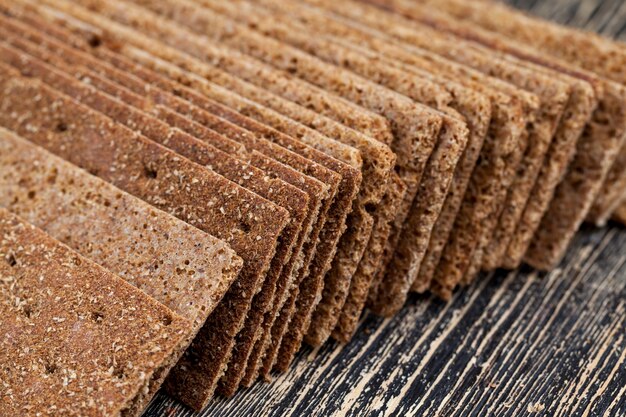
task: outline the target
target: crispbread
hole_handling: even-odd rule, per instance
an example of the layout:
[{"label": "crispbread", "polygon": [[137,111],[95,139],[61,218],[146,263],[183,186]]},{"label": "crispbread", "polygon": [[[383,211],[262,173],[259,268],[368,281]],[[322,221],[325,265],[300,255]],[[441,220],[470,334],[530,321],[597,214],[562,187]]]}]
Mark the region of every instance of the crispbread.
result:
[{"label": "crispbread", "polygon": [[[179,359],[203,325],[241,269],[242,262],[226,244],[92,176],[36,146],[0,128],[0,174],[2,185],[0,189],[0,206],[6,207],[88,258],[113,272],[190,321],[191,328],[182,345],[172,359],[172,365]],[[167,374],[163,372],[152,383],[146,398],[153,396]]]},{"label": "crispbread", "polygon": [[[623,69],[626,64],[626,45],[595,34],[561,26],[515,11],[503,5],[494,5],[487,14],[481,12],[477,5],[467,2],[449,0],[442,2],[435,2],[437,6],[458,18],[471,21],[491,31],[496,32],[521,43],[535,48],[539,51],[563,60],[621,84],[626,84],[626,76]],[[612,211],[617,207],[626,184],[626,147],[622,146],[619,158],[611,167],[595,203],[589,213],[587,219],[600,225],[609,218]]]},{"label": "crispbread", "polygon": [[88,258],[116,274],[190,321],[195,334],[221,299],[241,268],[242,261],[225,243],[135,198],[0,127],[1,171],[0,204]]},{"label": "crispbread", "polygon": [[406,186],[395,172],[391,179],[388,191],[383,200],[380,210],[376,214],[371,235],[368,243],[357,269],[352,278],[350,291],[339,317],[337,324],[332,333],[333,339],[346,343],[350,340],[356,329],[360,317],[370,292],[375,293],[380,283],[376,277],[381,265],[385,246],[391,233],[391,226],[406,191]]},{"label": "crispbread", "polygon": [[139,415],[148,402],[151,382],[172,366],[172,358],[192,326],[190,322],[98,265],[74,252],[64,245],[4,209],[0,209],[0,309],[3,319],[0,323],[2,335],[0,359],[4,365],[1,372],[4,390],[2,412],[7,415],[57,415],[130,416]]},{"label": "crispbread", "polygon": [[[225,359],[223,352],[228,350],[243,323],[245,315],[275,252],[277,238],[287,222],[288,214],[285,210],[221,177],[186,160],[143,138],[36,82],[6,77],[3,88],[2,113],[2,122],[36,143],[65,157],[74,163],[157,206],[183,218],[188,222],[227,240],[244,260],[245,264],[236,285],[232,286],[225,299],[210,317],[190,348],[165,382],[172,392],[193,395],[197,386],[195,379],[221,376]],[[183,190],[178,186],[180,179],[189,179]],[[202,360],[201,370],[196,364]],[[134,154],[138,158],[127,158]],[[32,112],[33,105],[38,112]],[[219,332],[212,326],[219,326]]]},{"label": "crispbread", "polygon": [[[467,133],[460,114],[450,107],[452,95],[447,89],[422,74],[409,73],[390,65],[379,57],[366,54],[325,38],[323,34],[296,23],[289,17],[282,18],[279,14],[254,6],[248,2],[239,1],[227,3],[203,0],[203,4],[229,16],[268,36],[293,46],[334,65],[348,69],[365,78],[402,94],[418,102],[431,106],[452,117],[444,117],[441,137],[435,151],[431,156],[432,166],[436,166],[435,170],[429,170],[420,190],[418,199],[408,216],[409,220],[398,249],[399,253],[392,264],[389,273],[397,284],[404,281],[403,285],[385,287],[394,290],[395,294],[388,297],[396,299],[399,306],[403,305],[403,300],[419,269],[419,265],[428,245],[431,229],[440,213],[459,158],[467,142]],[[366,294],[371,283],[367,280],[360,280],[358,286],[351,285],[355,291]],[[339,313],[336,306],[331,305],[325,313],[325,317],[337,317]],[[321,334],[313,337],[314,341],[325,339],[323,326],[311,329]],[[349,288],[343,288],[339,291],[332,291],[331,296],[345,293]],[[356,99],[345,92],[337,91],[349,99]],[[345,275],[353,275],[355,270],[348,270]],[[320,309],[331,304],[322,302]],[[321,83],[315,79],[309,79],[315,83]],[[437,182],[437,186],[433,186],[432,182]],[[323,82],[319,85],[329,86]],[[353,255],[358,257],[356,250]]]},{"label": "crispbread", "polygon": [[[244,186],[287,209],[290,215],[290,223],[282,233],[280,242],[261,292],[256,296],[251,310],[248,314],[243,332],[239,334],[232,360],[229,363],[226,379],[234,372],[241,372],[254,341],[259,335],[261,322],[274,297],[277,283],[283,288],[289,285],[295,260],[301,249],[303,240],[299,238],[307,212],[308,195],[276,179],[268,178],[265,172],[238,160],[211,146],[200,142],[182,132],[170,129],[157,120],[107,97],[54,74],[41,74],[46,69],[24,56],[14,58],[15,63],[32,75],[36,73],[58,89],[94,108],[103,112],[113,119],[139,131],[147,137],[202,165],[209,166],[215,171],[229,179]],[[139,109],[151,107],[151,103],[144,103],[143,99],[99,80],[97,75],[85,69],[65,68],[76,76],[89,81],[90,84],[122,99]],[[275,168],[266,172],[278,177],[289,175],[288,168],[282,166],[282,170]],[[294,183],[305,182],[301,174],[299,179],[294,179]],[[30,48],[30,52],[37,53],[36,49]],[[37,55],[46,56],[40,50]],[[54,60],[54,57],[48,56],[47,60]],[[65,57],[70,54],[66,49]],[[310,224],[304,227],[310,229]],[[299,246],[295,247],[298,240]]]},{"label": "crispbread", "polygon": [[445,30],[484,44],[492,48],[589,82],[594,88],[598,104],[578,143],[576,156],[570,165],[568,173],[557,189],[551,204],[541,223],[525,257],[526,262],[539,269],[550,269],[560,261],[571,239],[586,216],[600,190],[617,156],[624,140],[626,129],[626,111],[623,104],[626,100],[626,87],[609,81],[554,57],[539,54],[528,46],[506,39],[501,36],[441,13],[414,4],[403,8],[402,12]]}]

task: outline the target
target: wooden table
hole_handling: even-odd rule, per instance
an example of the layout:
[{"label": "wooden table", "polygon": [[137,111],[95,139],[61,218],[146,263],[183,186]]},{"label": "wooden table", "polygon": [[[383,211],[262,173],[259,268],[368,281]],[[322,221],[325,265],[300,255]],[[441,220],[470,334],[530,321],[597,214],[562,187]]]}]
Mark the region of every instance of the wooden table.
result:
[{"label": "wooden table", "polygon": [[[200,416],[363,416],[367,415],[404,416],[626,416],[626,230],[615,225],[602,229],[583,228],[559,269],[549,274],[540,274],[529,269],[509,273],[501,272],[485,276],[473,286],[459,292],[448,305],[428,296],[412,297],[400,314],[389,320],[368,316],[363,319],[357,336],[345,347],[330,342],[318,350],[304,349],[290,371],[270,384],[261,383],[229,400],[215,399]],[[563,23],[626,39],[626,0],[522,0],[510,2],[535,14]],[[144,416],[193,416],[193,412],[160,393]]]}]

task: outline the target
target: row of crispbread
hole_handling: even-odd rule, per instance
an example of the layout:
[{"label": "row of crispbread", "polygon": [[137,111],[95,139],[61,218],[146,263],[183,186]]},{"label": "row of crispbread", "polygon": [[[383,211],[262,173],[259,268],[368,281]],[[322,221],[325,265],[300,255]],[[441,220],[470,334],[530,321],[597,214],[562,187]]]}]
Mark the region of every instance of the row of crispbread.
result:
[{"label": "row of crispbread", "polygon": [[[192,324],[144,389],[121,414],[136,414],[163,382],[168,392],[198,410],[217,392],[227,396],[273,371],[286,371],[304,341],[318,347],[330,337],[345,343],[353,336],[364,308],[386,317],[400,310],[410,291],[431,291],[446,299],[458,285],[471,283],[481,270],[518,267],[523,261],[543,270],[556,265],[585,216],[601,223],[620,202],[624,179],[621,146],[626,126],[625,91],[609,70],[570,51],[559,58],[528,47],[535,45],[520,28],[528,19],[497,5],[499,16],[511,15],[510,24],[481,17],[485,5],[450,0],[440,3],[449,15],[419,2],[370,0],[375,6],[356,1],[304,0],[18,0],[0,0],[0,122],[2,142],[0,204],[140,289]],[[618,61],[625,48],[593,37],[592,53],[606,43]],[[565,29],[553,28],[555,38]]]}]

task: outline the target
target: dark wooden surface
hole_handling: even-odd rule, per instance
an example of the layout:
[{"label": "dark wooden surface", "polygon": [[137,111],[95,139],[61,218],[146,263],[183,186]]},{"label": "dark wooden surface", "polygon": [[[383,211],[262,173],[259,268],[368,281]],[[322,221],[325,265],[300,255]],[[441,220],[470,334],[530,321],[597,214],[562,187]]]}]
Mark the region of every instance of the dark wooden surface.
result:
[{"label": "dark wooden surface", "polygon": [[[460,292],[447,304],[427,296],[411,298],[401,313],[389,320],[368,316],[363,319],[357,336],[346,347],[330,343],[318,350],[304,349],[290,371],[270,384],[260,383],[228,400],[215,399],[200,416],[404,416],[626,416],[626,229],[613,225],[603,229],[584,228],[559,268],[550,274],[539,274],[533,271],[499,272],[485,276],[473,286]],[[626,39],[626,0],[525,0],[511,2],[536,14],[562,23],[586,28],[622,39]],[[146,412],[145,417],[170,416],[194,416],[193,412],[160,393]]]}]

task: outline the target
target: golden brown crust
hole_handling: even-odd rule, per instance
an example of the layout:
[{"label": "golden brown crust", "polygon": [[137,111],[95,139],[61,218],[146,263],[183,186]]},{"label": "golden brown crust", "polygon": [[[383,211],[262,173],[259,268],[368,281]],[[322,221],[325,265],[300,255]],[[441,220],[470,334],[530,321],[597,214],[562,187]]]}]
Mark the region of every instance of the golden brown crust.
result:
[{"label": "golden brown crust", "polygon": [[[0,353],[3,363],[12,363],[10,367],[2,366],[2,378],[5,389],[2,412],[8,415],[67,415],[122,416],[138,414],[148,404],[143,391],[149,391],[153,379],[158,377],[191,328],[191,323],[116,276],[73,251],[4,209],[0,209],[0,309],[3,319],[0,324],[3,336]],[[36,386],[38,395],[26,394]]]}]

